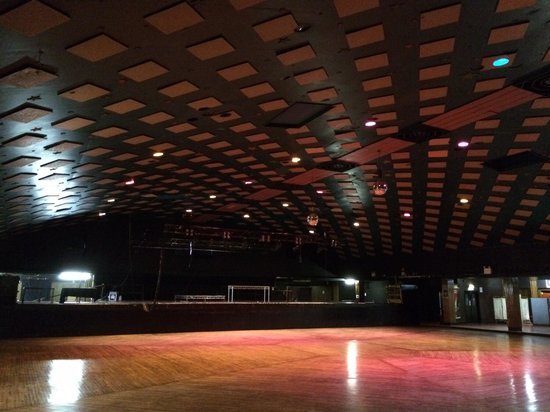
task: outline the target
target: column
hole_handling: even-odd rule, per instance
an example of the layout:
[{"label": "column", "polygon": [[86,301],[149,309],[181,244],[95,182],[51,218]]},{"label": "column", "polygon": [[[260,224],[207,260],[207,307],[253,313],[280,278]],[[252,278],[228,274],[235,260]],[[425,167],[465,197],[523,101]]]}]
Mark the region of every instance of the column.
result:
[{"label": "column", "polygon": [[530,297],[533,298],[538,298],[539,296],[538,286],[537,284],[538,278],[536,277],[529,277],[530,291]]},{"label": "column", "polygon": [[456,319],[458,298],[458,287],[452,279],[442,279],[442,297],[441,301],[442,307],[442,323],[452,324],[456,323]]},{"label": "column", "polygon": [[507,319],[508,330],[513,331],[522,331],[522,322],[520,304],[519,282],[517,276],[512,278],[503,278],[503,286],[504,296],[506,301]]}]

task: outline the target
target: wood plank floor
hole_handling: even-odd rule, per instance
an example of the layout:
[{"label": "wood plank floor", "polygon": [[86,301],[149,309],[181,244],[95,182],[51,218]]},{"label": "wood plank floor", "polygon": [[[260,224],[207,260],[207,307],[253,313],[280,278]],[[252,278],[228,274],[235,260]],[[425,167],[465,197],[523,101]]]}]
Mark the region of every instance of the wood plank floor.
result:
[{"label": "wood plank floor", "polygon": [[280,411],[457,410],[542,411],[550,408],[550,338],[434,328],[403,328],[373,327],[328,329],[245,331],[32,339],[0,341],[0,410],[53,411]]}]

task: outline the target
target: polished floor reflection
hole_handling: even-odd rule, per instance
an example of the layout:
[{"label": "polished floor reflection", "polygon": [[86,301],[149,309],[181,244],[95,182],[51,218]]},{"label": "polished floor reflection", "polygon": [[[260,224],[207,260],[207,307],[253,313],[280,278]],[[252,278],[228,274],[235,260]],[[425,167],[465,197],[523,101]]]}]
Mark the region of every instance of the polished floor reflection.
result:
[{"label": "polished floor reflection", "polygon": [[300,411],[430,410],[550,410],[550,338],[434,328],[374,328],[244,331],[34,339],[0,341],[0,410],[51,411]]}]

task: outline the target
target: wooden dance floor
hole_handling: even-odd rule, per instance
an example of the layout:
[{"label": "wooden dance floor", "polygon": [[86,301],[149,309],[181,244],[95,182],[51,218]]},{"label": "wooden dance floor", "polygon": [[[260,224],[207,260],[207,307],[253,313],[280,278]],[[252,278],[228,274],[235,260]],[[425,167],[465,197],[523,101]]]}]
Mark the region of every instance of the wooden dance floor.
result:
[{"label": "wooden dance floor", "polygon": [[550,337],[522,336],[486,332],[431,328],[351,328],[212,332],[27,339],[0,341],[0,410],[53,411],[260,411],[470,410],[550,410]]}]

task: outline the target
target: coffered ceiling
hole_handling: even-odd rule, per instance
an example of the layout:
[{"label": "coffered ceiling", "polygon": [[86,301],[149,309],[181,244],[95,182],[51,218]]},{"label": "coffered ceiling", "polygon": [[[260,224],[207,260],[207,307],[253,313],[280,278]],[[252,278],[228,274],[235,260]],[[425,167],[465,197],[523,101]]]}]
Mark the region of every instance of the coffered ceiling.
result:
[{"label": "coffered ceiling", "polygon": [[[0,203],[0,231],[5,234],[69,222],[95,220],[117,215],[144,214],[159,217],[187,216],[197,225],[300,234],[310,229],[305,219],[311,211],[320,215],[315,235],[335,239],[342,257],[413,254],[525,243],[548,243],[550,239],[550,132],[548,126],[550,118],[550,2],[543,0],[291,0],[197,0],[193,1],[151,0],[5,0],[0,3]],[[378,197],[371,191],[380,174],[388,186],[386,194]],[[494,59],[506,56],[510,62],[494,68]],[[377,118],[376,127],[363,126],[368,118]],[[468,141],[469,147],[458,148],[458,141]]]}]

